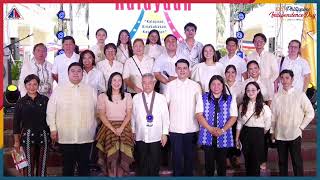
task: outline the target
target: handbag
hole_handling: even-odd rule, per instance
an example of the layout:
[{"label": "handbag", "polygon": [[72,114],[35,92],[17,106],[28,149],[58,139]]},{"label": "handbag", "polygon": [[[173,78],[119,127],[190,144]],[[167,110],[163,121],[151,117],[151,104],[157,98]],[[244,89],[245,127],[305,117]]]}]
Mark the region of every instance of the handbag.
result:
[{"label": "handbag", "polygon": [[[160,92],[160,81],[157,80],[156,84],[155,85],[154,89],[156,92]],[[143,76],[141,71],[136,62],[133,56],[132,57],[132,58],[136,66],[139,71],[141,76]]]},{"label": "handbag", "polygon": [[[243,126],[246,125],[255,113],[254,111],[251,115],[246,121],[243,125]],[[242,144],[240,140],[239,141],[239,146],[237,145],[236,144],[237,148],[238,149],[242,150]],[[240,133],[241,135],[241,130]]]},{"label": "handbag", "polygon": [[266,145],[271,148],[276,148],[277,146],[277,145],[276,141],[272,141],[272,137],[271,136],[270,131],[269,129],[265,135],[266,137]]}]

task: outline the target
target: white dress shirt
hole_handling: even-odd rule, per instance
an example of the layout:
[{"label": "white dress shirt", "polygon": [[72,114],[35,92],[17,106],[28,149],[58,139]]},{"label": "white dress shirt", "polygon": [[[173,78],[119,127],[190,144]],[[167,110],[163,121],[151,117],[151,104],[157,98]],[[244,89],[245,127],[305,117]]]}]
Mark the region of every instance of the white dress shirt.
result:
[{"label": "white dress shirt", "polygon": [[239,111],[238,121],[237,126],[237,130],[241,130],[244,124],[248,127],[255,127],[264,128],[265,131],[267,131],[270,129],[271,123],[271,111],[269,107],[270,106],[264,105],[263,108],[258,118],[255,114],[253,116],[252,114],[254,113],[255,109],[255,102],[253,102],[249,101],[246,114],[245,115],[241,117],[242,105],[240,106]]},{"label": "white dress shirt", "polygon": [[[310,74],[311,72],[310,67],[307,60],[304,59],[300,56],[299,56],[295,59],[291,59],[287,56],[286,56],[283,62],[281,70],[288,69],[293,71],[294,75],[293,87],[297,90],[303,92],[304,78],[304,76]],[[281,82],[279,87],[282,89],[282,85]]]},{"label": "white dress shirt", "polygon": [[192,72],[191,79],[201,84],[201,87],[204,92],[209,92],[209,85],[208,85],[210,80],[213,75],[219,75],[223,77],[224,77],[224,68],[225,68],[223,64],[219,62],[215,62],[215,64],[210,66],[208,65],[204,62],[198,64],[193,67]]},{"label": "white dress shirt", "polygon": [[[162,135],[169,135],[169,115],[168,108],[165,96],[156,92],[155,96],[152,113],[153,117],[153,126],[147,126],[147,122],[146,118],[147,114],[145,108],[142,97],[142,93],[137,93],[133,98],[133,111],[131,123],[132,127],[132,131],[135,135],[136,141],[142,141],[146,143],[150,143],[160,141]],[[149,94],[145,93],[146,101],[149,109],[152,97],[152,92]]]},{"label": "white dress shirt", "polygon": [[196,82],[189,79],[182,81],[177,78],[167,84],[167,87],[165,93],[166,98],[168,103],[170,116],[170,132],[179,133],[191,133],[199,131],[199,126],[198,122],[195,118],[195,114],[198,113],[203,112],[203,108],[202,93],[200,85]]},{"label": "white dress shirt", "polygon": [[83,77],[82,82],[86,84],[91,86],[91,87],[95,89],[96,93],[99,94],[105,92],[106,92],[106,87],[105,80],[103,76],[102,72],[94,67],[94,68],[87,73],[84,69],[83,72]]},{"label": "white dress shirt", "polygon": [[[237,73],[236,80],[240,82],[242,81],[242,74],[246,72],[247,70],[246,64],[247,66],[247,64],[244,59],[243,59],[237,55],[236,54],[231,58],[229,59],[228,55],[225,56],[220,59],[219,62],[223,64],[225,67],[225,68],[229,65],[231,64],[235,66],[237,71]],[[225,72],[225,69],[224,70]]]},{"label": "white dress shirt", "polygon": [[34,58],[32,58],[31,61],[24,61],[21,70],[18,86],[21,96],[22,97],[26,95],[27,91],[26,92],[24,81],[27,75],[34,74],[38,76],[40,80],[39,88],[38,91],[39,93],[48,97],[51,95],[53,87],[53,79],[51,73],[52,69],[52,65],[50,62],[46,61],[41,65],[42,64],[37,64]]},{"label": "white dress shirt", "polygon": [[51,131],[58,131],[58,142],[62,144],[78,144],[89,143],[94,141],[94,137],[97,124],[95,116],[96,109],[97,95],[93,88],[87,85],[81,83],[77,85],[72,84],[70,81],[66,83],[55,88],[49,100],[47,108],[47,123]]},{"label": "white dress shirt", "polygon": [[156,59],[166,51],[164,47],[160,45],[156,44],[155,45],[147,44],[144,49],[144,54],[149,56],[155,59]]},{"label": "white dress shirt", "polygon": [[97,69],[99,69],[103,74],[105,80],[105,84],[108,85],[108,81],[111,74],[115,72],[118,72],[122,74],[123,70],[123,64],[121,62],[117,61],[114,60],[112,66],[110,65],[109,60],[105,59],[106,60],[100,61],[97,65]]},{"label": "white dress shirt", "polygon": [[[152,72],[154,73],[156,72],[160,72],[166,79],[170,79],[167,76],[167,75],[177,77],[177,75],[175,71],[175,63],[180,59],[186,59],[182,54],[177,51],[175,55],[176,56],[170,57],[167,53],[167,52],[164,53],[156,59],[154,64]],[[160,83],[160,91],[162,94],[165,90],[166,86],[166,84]]]},{"label": "white dress shirt", "polygon": [[[125,79],[130,78],[130,79],[135,85],[141,89],[142,89],[142,75],[146,73],[152,73],[153,63],[154,65],[154,60],[150,57],[146,55],[145,54],[141,62],[135,54],[133,57],[126,60],[124,67],[123,74],[123,79]],[[135,93],[136,92],[132,89],[128,87],[128,92],[133,93]]]},{"label": "white dress shirt", "polygon": [[78,62],[80,56],[77,54],[73,52],[73,54],[70,59],[64,54],[59,55],[55,57],[55,60],[53,64],[52,70],[52,74],[57,74],[58,76],[58,85],[61,85],[65,83],[69,82],[68,72],[68,68],[70,64],[74,62]]},{"label": "white dress shirt", "polygon": [[123,64],[125,64],[125,62],[128,58],[129,60],[129,51],[127,47],[126,50],[122,44],[120,44],[118,48],[117,46],[117,49],[116,60],[122,63]]},{"label": "white dress shirt", "polygon": [[[254,60],[258,62],[260,67],[261,75],[261,77],[265,79],[269,79],[272,83],[278,78],[279,72],[278,63],[277,59],[275,55],[267,51],[263,50],[260,55],[255,51],[254,52],[247,56],[248,62],[252,60]],[[274,88],[274,86],[272,86],[272,91]]]}]

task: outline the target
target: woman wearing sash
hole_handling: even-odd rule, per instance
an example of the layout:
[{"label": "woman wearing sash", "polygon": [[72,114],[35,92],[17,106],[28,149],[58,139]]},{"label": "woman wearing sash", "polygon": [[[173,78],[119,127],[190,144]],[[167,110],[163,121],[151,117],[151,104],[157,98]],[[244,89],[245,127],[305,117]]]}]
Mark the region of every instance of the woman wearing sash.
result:
[{"label": "woman wearing sash", "polygon": [[120,31],[118,36],[117,47],[116,59],[124,65],[126,60],[131,57],[133,56],[133,52],[132,45],[129,32],[125,29],[124,29]]},{"label": "woman wearing sash", "polygon": [[234,146],[232,131],[232,126],[235,122],[238,114],[236,100],[231,96],[226,93],[226,87],[224,81],[222,77],[218,75],[213,75],[209,82],[209,92],[203,94],[202,98],[203,100],[204,112],[195,114],[200,124],[200,127],[198,143],[203,146],[205,154],[205,168],[206,176],[214,176],[215,170],[217,168],[217,176],[226,176],[226,159],[228,147],[229,148]]},{"label": "woman wearing sash", "polygon": [[130,94],[124,92],[123,81],[122,76],[119,72],[115,72],[111,74],[108,83],[108,87],[107,92],[99,95],[98,100],[98,111],[99,117],[103,124],[100,129],[97,135],[97,148],[105,154],[105,159],[107,164],[109,176],[121,176],[128,175],[129,171],[129,167],[133,160],[133,156],[132,152],[133,146],[133,141],[130,121],[131,117],[132,107],[132,99]]},{"label": "woman wearing sash", "polygon": [[264,102],[260,87],[257,82],[249,82],[245,88],[245,94],[243,98],[243,103],[239,109],[239,115],[236,134],[236,142],[237,148],[242,149],[244,156],[245,160],[246,174],[248,176],[260,176],[260,163],[263,158],[264,154],[264,147],[265,145],[264,140],[264,136],[266,132],[270,129],[271,123],[271,111],[269,107]]},{"label": "woman wearing sash", "polygon": [[124,67],[123,73],[123,77],[125,84],[126,82],[128,92],[134,95],[134,94],[142,92],[142,75],[148,73],[152,73],[152,69],[153,67],[154,61],[151,57],[144,54],[144,43],[142,39],[136,39],[133,43],[134,56],[126,60]]},{"label": "woman wearing sash", "polygon": [[[270,79],[262,78],[261,73],[260,66],[258,62],[254,60],[248,62],[247,66],[248,78],[243,83],[244,86],[250,82],[257,82],[261,90],[261,91],[265,104],[269,106],[270,107],[274,94],[273,87],[273,83]],[[265,135],[265,144],[264,155],[261,161],[261,165],[260,166],[261,170],[265,170],[267,169],[268,151],[268,147],[271,146],[270,137],[271,137],[269,132],[268,131]],[[243,95],[247,92],[242,92]]]}]

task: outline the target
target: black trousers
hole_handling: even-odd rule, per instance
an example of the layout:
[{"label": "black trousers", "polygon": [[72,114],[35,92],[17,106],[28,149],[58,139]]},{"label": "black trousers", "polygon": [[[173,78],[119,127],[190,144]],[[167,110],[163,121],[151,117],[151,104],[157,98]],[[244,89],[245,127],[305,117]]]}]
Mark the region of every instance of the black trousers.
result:
[{"label": "black trousers", "polygon": [[263,156],[261,160],[261,163],[266,162],[267,162],[268,158],[268,149],[270,145],[271,142],[270,141],[271,137],[270,139],[271,133],[270,135],[270,130],[268,130],[266,134],[264,136],[264,144],[265,144],[263,152],[264,152]]},{"label": "black trousers", "polygon": [[242,144],[242,149],[245,160],[246,175],[249,176],[260,176],[260,163],[263,156],[265,143],[264,145],[264,130],[263,128],[251,127],[243,126],[243,127],[240,134],[240,140]]},{"label": "black trousers", "polygon": [[175,176],[193,176],[194,162],[195,155],[195,151],[197,139],[197,133],[195,132],[193,133],[188,133],[184,134],[178,133],[170,133],[170,138],[172,150],[173,174]]},{"label": "black trousers", "polygon": [[276,141],[277,145],[278,154],[279,160],[279,175],[282,176],[288,176],[288,153],[290,152],[294,174],[296,176],[303,176],[303,161],[301,151],[301,138],[300,136],[294,140],[290,141],[282,141],[278,140]]},{"label": "black trousers", "polygon": [[[205,155],[205,170],[206,176],[214,176],[215,170],[216,168],[217,170],[217,175],[220,176],[226,176],[226,158],[227,156],[228,148],[219,148],[212,146],[203,146],[204,151]],[[217,165],[217,169],[216,167]]]},{"label": "black trousers", "polygon": [[[89,167],[93,168],[97,167],[97,162],[99,157],[98,156],[98,148],[96,148],[97,141],[95,140],[93,143],[91,143],[89,158],[90,164],[89,162]],[[100,128],[101,128],[102,123],[103,122],[99,123],[96,129],[95,136],[94,140],[95,139],[96,139],[96,136]]]},{"label": "black trousers", "polygon": [[60,144],[61,150],[62,150],[63,160],[63,176],[74,176],[74,171],[76,162],[78,164],[78,168],[79,176],[89,176],[89,156],[91,148],[92,143],[85,143],[83,144]]},{"label": "black trousers", "polygon": [[[241,151],[235,147],[230,147],[232,148],[228,148],[227,157],[228,158],[230,159],[235,156],[238,157],[242,156],[241,155]],[[232,129],[233,137],[235,143],[236,131],[237,122],[233,124]]]},{"label": "black trousers", "polygon": [[151,143],[146,143],[142,141],[136,141],[136,150],[138,163],[137,161],[138,168],[137,166],[138,174],[140,176],[159,176],[160,164],[160,150],[161,146],[160,141],[155,142]]}]

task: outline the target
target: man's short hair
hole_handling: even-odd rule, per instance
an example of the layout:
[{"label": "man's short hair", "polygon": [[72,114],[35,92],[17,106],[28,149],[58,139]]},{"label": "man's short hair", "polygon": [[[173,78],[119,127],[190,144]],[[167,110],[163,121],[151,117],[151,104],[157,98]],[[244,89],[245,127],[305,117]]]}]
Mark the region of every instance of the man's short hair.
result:
[{"label": "man's short hair", "polygon": [[37,81],[38,85],[40,84],[40,80],[38,76],[34,74],[29,74],[29,75],[25,77],[24,82],[25,85],[29,82],[34,79],[35,80]]},{"label": "man's short hair", "polygon": [[114,52],[117,53],[117,48],[115,44],[113,43],[109,43],[105,45],[104,48],[103,54],[104,53],[106,56],[105,52],[107,50],[105,49],[112,48],[116,51]]},{"label": "man's short hair", "polygon": [[267,40],[266,36],[262,33],[258,33],[254,35],[253,41],[253,43],[256,37],[261,37],[265,43]]},{"label": "man's short hair", "polygon": [[62,44],[67,40],[71,40],[75,45],[75,41],[73,37],[71,36],[65,36],[62,40]]},{"label": "man's short hair", "polygon": [[291,40],[289,43],[289,45],[293,42],[297,43],[299,47],[300,50],[301,46],[301,42],[299,40],[293,39],[295,40]]},{"label": "man's short hair", "polygon": [[70,64],[68,68],[68,74],[70,69],[70,68],[74,66],[79,66],[83,71],[83,69],[82,65],[78,62],[74,62]]},{"label": "man's short hair", "polygon": [[146,73],[142,75],[142,79],[145,78],[150,77],[148,78],[155,79],[155,76],[151,73]]},{"label": "man's short hair", "polygon": [[193,27],[195,29],[195,33],[197,30],[197,26],[193,23],[190,22],[188,23],[184,26],[184,31],[186,31],[187,27]]},{"label": "man's short hair", "polygon": [[294,75],[293,71],[288,69],[285,69],[281,71],[279,76],[281,77],[283,74],[289,74],[291,77],[292,79],[294,76]]},{"label": "man's short hair", "polygon": [[177,41],[177,37],[172,34],[168,34],[164,39],[164,43],[165,42],[167,38],[172,37]]},{"label": "man's short hair", "polygon": [[229,37],[228,39],[227,37],[226,44],[227,46],[228,42],[232,41],[235,42],[235,43],[238,47],[238,39],[234,37]]},{"label": "man's short hair", "polygon": [[35,52],[36,48],[41,47],[43,47],[47,52],[47,47],[42,43],[37,43],[39,44],[35,44],[33,48],[33,52]]},{"label": "man's short hair", "polygon": [[175,67],[177,67],[177,64],[182,63],[188,64],[187,65],[189,69],[190,64],[188,60],[184,59],[180,59],[175,63]]}]

